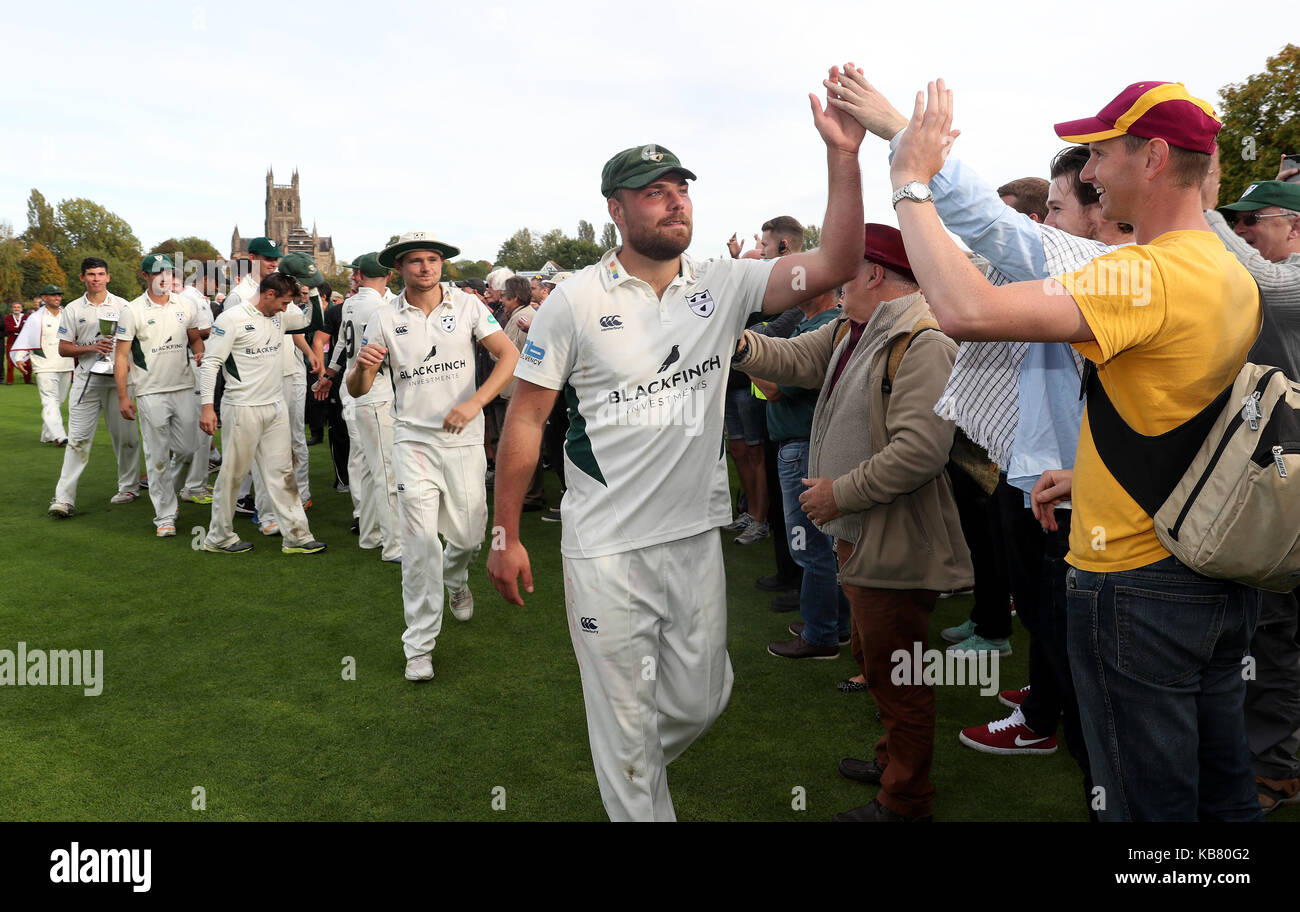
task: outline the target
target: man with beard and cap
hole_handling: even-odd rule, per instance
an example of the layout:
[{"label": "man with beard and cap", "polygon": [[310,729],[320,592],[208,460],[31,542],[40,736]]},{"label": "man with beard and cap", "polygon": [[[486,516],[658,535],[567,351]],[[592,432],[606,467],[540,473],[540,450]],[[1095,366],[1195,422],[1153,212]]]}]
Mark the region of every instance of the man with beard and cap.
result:
[{"label": "man with beard and cap", "polygon": [[[519,514],[551,407],[562,390],[572,418],[565,453],[562,548],[568,623],[582,679],[591,748],[603,805],[613,820],[674,820],[675,812],[667,786],[666,766],[709,729],[727,704],[734,676],[726,649],[726,592],[719,528],[731,519],[723,436],[723,394],[728,364],[748,317],[759,310],[775,314],[854,277],[861,258],[862,204],[857,155],[864,132],[855,121],[811,98],[814,123],[826,146],[830,188],[821,249],[773,260],[694,259],[684,254],[692,237],[692,204],[687,182],[696,178],[671,151],[652,143],[615,154],[603,167],[601,190],[624,243],[556,287],[533,320],[520,361],[498,460],[495,521],[504,535],[488,559],[489,576],[508,601],[522,605],[517,580],[532,592],[530,558],[519,537]],[[839,70],[833,67],[827,84],[833,94]]]}]

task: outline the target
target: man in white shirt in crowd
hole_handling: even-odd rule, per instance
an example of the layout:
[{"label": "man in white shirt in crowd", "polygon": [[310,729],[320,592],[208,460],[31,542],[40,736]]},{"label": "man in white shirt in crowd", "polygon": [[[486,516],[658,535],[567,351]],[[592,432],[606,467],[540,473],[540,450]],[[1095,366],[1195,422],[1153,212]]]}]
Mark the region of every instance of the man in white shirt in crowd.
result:
[{"label": "man in white shirt in crowd", "polygon": [[89,460],[91,446],[102,413],[112,441],[117,463],[118,491],[109,502],[115,504],[127,504],[137,499],[139,488],[139,438],[135,425],[122,417],[113,372],[114,338],[120,311],[128,302],[106,290],[111,277],[105,260],[89,256],[82,261],[80,276],[87,293],[62,309],[58,334],[58,355],[77,359],[69,402],[68,440],[62,469],[49,514],[64,519],[74,514],[78,482]]},{"label": "man in white shirt in crowd", "polygon": [[[200,394],[201,367],[197,361],[192,361],[194,414],[195,414],[193,451],[188,471],[180,480],[181,488],[178,496],[181,501],[199,504],[208,504],[212,503],[211,490],[208,482],[212,440],[198,428],[198,416],[201,411]],[[206,285],[208,279],[202,274],[196,277],[197,284],[182,284],[179,273],[176,279],[178,287],[176,293],[190,301],[194,306],[199,319],[199,337],[205,341],[209,337],[214,318],[209,299],[199,286]]]},{"label": "man in white shirt in crowd", "polygon": [[41,307],[28,318],[15,342],[14,351],[20,355],[26,349],[30,369],[35,379],[42,406],[42,421],[41,442],[64,446],[67,440],[61,409],[70,389],[74,359],[60,356],[58,349],[58,330],[60,325],[63,293],[58,286],[49,283],[40,290]]},{"label": "man in white shirt in crowd", "polygon": [[229,304],[214,324],[202,370],[202,430],[210,435],[216,432],[217,418],[213,405],[217,371],[224,370],[226,386],[222,404],[223,462],[214,488],[211,520],[203,550],[238,554],[253,549],[251,544],[241,541],[233,529],[234,499],[238,483],[250,469],[255,457],[263,468],[269,498],[282,524],[283,553],[308,554],[325,550],[326,545],[312,539],[298,493],[291,463],[287,410],[284,400],[282,379],[285,332],[321,326],[319,298],[312,295],[312,311],[310,317],[291,302],[300,288],[288,275],[273,273],[259,283],[257,295],[250,301],[243,298],[233,306]]},{"label": "man in white shirt in crowd", "polygon": [[[121,416],[129,421],[139,420],[150,481],[149,494],[155,510],[154,523],[157,537],[174,537],[178,508],[176,486],[192,460],[198,421],[193,392],[193,373],[189,363],[190,350],[196,363],[201,363],[205,346],[199,333],[207,328],[190,299],[172,293],[174,264],[163,254],[152,254],[142,259],[141,268],[147,291],[123,307],[119,315],[115,359],[115,379]],[[128,394],[128,377],[134,387],[135,403]]]},{"label": "man in white shirt in crowd", "polygon": [[[392,458],[394,421],[392,413],[394,385],[385,367],[380,366],[368,393],[354,399],[344,382],[339,390],[350,441],[348,467],[349,487],[358,508],[359,547],[366,549],[381,548],[381,559],[391,562],[402,562],[402,545],[398,515],[397,490]],[[338,342],[331,354],[331,362],[317,391],[319,397],[328,396],[329,389],[355,362],[367,324],[378,309],[387,306],[384,296],[391,270],[380,264],[377,253],[371,252],[358,257],[350,266],[357,292],[343,303]]]},{"label": "man in white shirt in crowd", "polygon": [[[459,249],[437,241],[431,231],[407,232],[378,255],[379,265],[399,268],[406,290],[390,305],[376,308],[367,325],[355,363],[346,376],[349,393],[358,399],[370,391],[382,366],[395,384],[393,454],[403,554],[402,573],[403,604],[407,628],[403,635],[407,680],[424,682],[434,677],[431,655],[441,629],[444,587],[450,591],[449,607],[457,620],[469,621],[474,609],[468,582],[469,566],[482,545],[487,514],[483,409],[509,382],[519,355],[483,301],[441,281],[443,261],[459,255]],[[475,389],[475,342],[499,359],[487,380]],[[438,534],[446,539],[445,551]]]}]

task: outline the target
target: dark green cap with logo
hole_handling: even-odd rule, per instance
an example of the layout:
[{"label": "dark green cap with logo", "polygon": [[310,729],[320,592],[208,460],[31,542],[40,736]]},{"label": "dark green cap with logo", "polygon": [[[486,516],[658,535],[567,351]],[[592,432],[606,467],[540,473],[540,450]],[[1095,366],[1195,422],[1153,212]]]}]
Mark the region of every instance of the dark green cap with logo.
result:
[{"label": "dark green cap with logo", "polygon": [[1277,180],[1269,180],[1251,184],[1236,203],[1219,207],[1219,211],[1253,211],[1271,206],[1275,206],[1294,211],[1300,211],[1300,185]]},{"label": "dark green cap with logo", "polygon": [[38,293],[39,296],[54,295],[62,295],[63,291],[56,285],[52,284],[48,284],[43,286]]},{"label": "dark green cap with logo", "polygon": [[695,174],[682,166],[679,159],[666,148],[653,144],[630,148],[617,154],[606,163],[602,172],[601,192],[607,199],[620,188],[637,189],[643,188],[667,173],[677,171],[692,180],[697,179]]},{"label": "dark green cap with logo", "polygon": [[314,287],[320,283],[321,274],[312,257],[304,253],[295,252],[282,257],[278,265],[278,271],[291,277],[303,285],[309,287]]},{"label": "dark green cap with logo", "polygon": [[360,271],[365,278],[380,278],[387,277],[391,270],[379,263],[377,252],[369,252],[358,257],[350,264],[345,264],[346,268]]},{"label": "dark green cap with logo", "polygon": [[274,240],[267,237],[259,237],[251,240],[248,245],[248,253],[251,255],[258,255],[270,258],[281,259],[284,255]]},{"label": "dark green cap with logo", "polygon": [[152,254],[143,258],[141,262],[141,271],[146,274],[156,274],[166,270],[174,270],[175,266],[169,258],[162,254]]}]

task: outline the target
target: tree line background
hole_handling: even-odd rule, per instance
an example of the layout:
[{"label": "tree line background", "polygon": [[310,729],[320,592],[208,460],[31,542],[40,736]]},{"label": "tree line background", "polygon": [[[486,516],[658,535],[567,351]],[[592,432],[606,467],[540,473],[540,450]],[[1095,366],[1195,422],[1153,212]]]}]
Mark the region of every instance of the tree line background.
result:
[{"label": "tree line background", "polygon": [[[143,292],[138,265],[144,254],[183,252],[188,259],[226,260],[212,243],[194,236],[168,238],[145,251],[126,219],[89,199],[79,198],[52,204],[35,188],[28,199],[26,230],[18,235],[8,222],[0,222],[0,302],[31,301],[41,286],[50,283],[63,287],[67,300],[80,295],[82,287],[78,278],[82,258],[95,255],[110,263],[110,291],[130,300]],[[1275,56],[1268,59],[1264,71],[1221,89],[1218,110],[1224,124],[1218,139],[1221,150],[1221,202],[1237,199],[1249,183],[1274,178],[1281,154],[1300,152],[1300,47],[1289,43]],[[462,259],[447,264],[443,273],[450,280],[485,276],[496,265],[519,271],[536,271],[549,261],[568,271],[592,264],[619,242],[614,224],[605,222],[598,238],[593,224],[581,219],[573,237],[556,228],[541,234],[522,227],[500,245],[495,263]],[[348,276],[343,271],[328,277],[335,290],[347,292]],[[818,245],[820,232],[814,224],[805,231],[806,248]]]}]

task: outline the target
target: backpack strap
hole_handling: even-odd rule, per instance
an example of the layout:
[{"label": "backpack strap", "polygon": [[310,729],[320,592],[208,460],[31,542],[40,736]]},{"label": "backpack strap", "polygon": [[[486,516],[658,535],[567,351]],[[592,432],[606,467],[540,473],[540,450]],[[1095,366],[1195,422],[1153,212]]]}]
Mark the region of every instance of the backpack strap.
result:
[{"label": "backpack strap", "polygon": [[[1199,412],[1182,424],[1160,435],[1143,435],[1128,425],[1118,413],[1100,381],[1095,363],[1089,360],[1085,364],[1081,385],[1081,396],[1086,393],[1088,422],[1095,447],[1106,469],[1137,504],[1150,516],[1154,516],[1172,493],[1192,463],[1227,404],[1238,375],[1233,375],[1226,388]],[[1259,301],[1262,312],[1260,332],[1247,358],[1247,364],[1253,360],[1251,356],[1275,328],[1260,294]]]},{"label": "backpack strap", "polygon": [[847,317],[842,317],[836,320],[836,326],[833,336],[832,351],[839,346],[841,342],[849,333],[851,329],[850,322]]},{"label": "backpack strap", "polygon": [[892,384],[901,365],[903,359],[912,342],[921,334],[930,330],[940,330],[939,324],[927,317],[915,323],[910,334],[899,337],[890,347],[885,375],[882,379],[882,394],[889,395],[892,391]]}]

